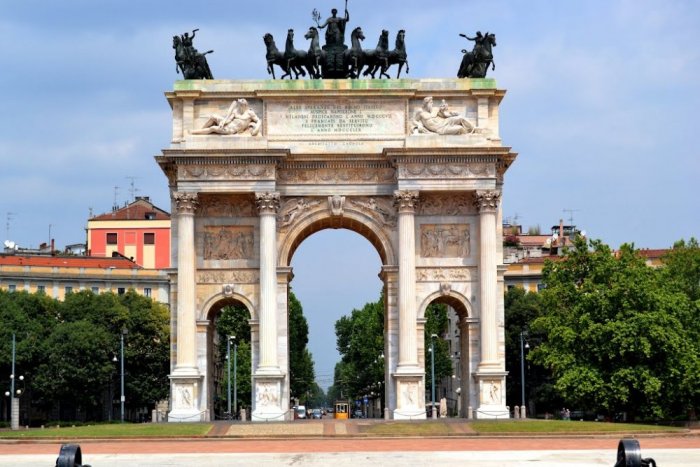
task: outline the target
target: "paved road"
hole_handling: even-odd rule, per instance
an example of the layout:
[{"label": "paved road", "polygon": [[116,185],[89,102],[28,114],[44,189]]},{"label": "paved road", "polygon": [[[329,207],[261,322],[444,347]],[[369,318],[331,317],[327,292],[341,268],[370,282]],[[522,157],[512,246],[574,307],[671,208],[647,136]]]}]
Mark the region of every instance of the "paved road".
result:
[{"label": "paved road", "polygon": [[[80,443],[83,453],[83,461],[95,467],[130,466],[158,467],[163,466],[308,466],[360,467],[369,466],[444,466],[467,465],[490,466],[526,466],[536,462],[538,467],[571,466],[614,466],[618,439],[603,437],[586,438],[507,438],[457,439],[453,438],[369,439],[222,440],[116,441],[84,441]],[[659,467],[680,466],[700,467],[700,437],[657,437],[640,439],[643,457],[654,457]],[[60,445],[55,443],[1,443],[0,448],[0,466],[54,466]]]}]

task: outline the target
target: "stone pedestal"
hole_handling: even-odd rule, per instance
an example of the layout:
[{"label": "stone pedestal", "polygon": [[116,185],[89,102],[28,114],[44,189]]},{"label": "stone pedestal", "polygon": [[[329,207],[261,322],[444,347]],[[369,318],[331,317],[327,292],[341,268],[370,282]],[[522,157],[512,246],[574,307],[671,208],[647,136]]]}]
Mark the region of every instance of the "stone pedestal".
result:
[{"label": "stone pedestal", "polygon": [[182,377],[171,375],[171,410],[168,414],[168,422],[198,422],[206,420],[205,411],[200,409],[198,402],[200,399],[200,391],[201,377],[194,378],[185,376]]},{"label": "stone pedestal", "polygon": [[282,385],[283,375],[273,376],[260,376],[256,374],[254,377],[255,396],[254,401],[254,407],[251,416],[251,421],[266,422],[278,422],[287,420],[287,410],[283,410],[281,406],[282,396]]}]

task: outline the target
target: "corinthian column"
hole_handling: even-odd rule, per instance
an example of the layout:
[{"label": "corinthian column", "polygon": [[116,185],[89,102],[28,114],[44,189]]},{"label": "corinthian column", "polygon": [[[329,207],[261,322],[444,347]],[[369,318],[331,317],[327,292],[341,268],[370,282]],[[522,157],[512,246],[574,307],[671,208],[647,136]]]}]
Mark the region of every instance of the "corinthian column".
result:
[{"label": "corinthian column", "polygon": [[277,352],[277,334],[278,330],[277,321],[276,296],[276,217],[279,206],[280,196],[277,192],[256,193],[256,198],[260,219],[260,351],[260,362],[256,374],[267,373],[280,373]]},{"label": "corinthian column", "polygon": [[402,369],[414,369],[418,366],[416,328],[417,315],[415,293],[416,276],[415,269],[415,212],[420,194],[416,191],[395,191],[395,203],[398,209],[399,255],[399,356],[397,372],[401,373]]},{"label": "corinthian column", "polygon": [[497,264],[499,263],[497,255],[497,213],[501,192],[495,191],[476,191],[475,204],[479,211],[480,229],[480,257],[479,261],[480,279],[480,328],[481,334],[480,339],[481,361],[478,367],[499,367],[497,356],[497,324],[496,319],[497,297]]},{"label": "corinthian column", "polygon": [[177,355],[174,373],[198,374],[196,362],[196,334],[195,261],[194,226],[194,214],[198,205],[198,193],[174,192],[173,197],[176,204],[178,228],[178,259],[177,266],[178,270],[177,289]]}]

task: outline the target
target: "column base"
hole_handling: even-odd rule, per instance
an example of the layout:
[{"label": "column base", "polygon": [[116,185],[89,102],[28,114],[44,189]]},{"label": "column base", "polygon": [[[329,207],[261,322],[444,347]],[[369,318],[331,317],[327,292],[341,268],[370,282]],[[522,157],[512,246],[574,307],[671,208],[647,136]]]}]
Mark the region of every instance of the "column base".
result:
[{"label": "column base", "polygon": [[288,415],[289,411],[282,407],[282,382],[284,375],[279,373],[279,368],[275,374],[267,374],[275,369],[272,368],[258,368],[254,376],[254,389],[255,399],[251,416],[251,421],[256,422],[278,422],[290,419]]},{"label": "column base", "polygon": [[207,420],[207,412],[206,408],[202,408],[200,386],[201,376],[185,375],[182,373],[191,373],[185,369],[181,369],[181,371],[174,370],[170,376],[171,382],[171,409],[168,415],[168,422],[198,422]]},{"label": "column base", "polygon": [[397,405],[393,412],[393,419],[398,420],[419,420],[426,419],[426,410],[424,398],[424,373],[414,371],[418,368],[399,367],[393,376],[396,381],[397,397]]},{"label": "column base", "polygon": [[[475,412],[476,419],[497,419],[510,418],[510,414],[508,409],[505,404],[505,379],[508,373],[497,368],[495,371],[478,371],[473,375],[478,385],[479,391],[479,405]],[[479,369],[490,366],[488,363],[483,363],[479,365]]]}]

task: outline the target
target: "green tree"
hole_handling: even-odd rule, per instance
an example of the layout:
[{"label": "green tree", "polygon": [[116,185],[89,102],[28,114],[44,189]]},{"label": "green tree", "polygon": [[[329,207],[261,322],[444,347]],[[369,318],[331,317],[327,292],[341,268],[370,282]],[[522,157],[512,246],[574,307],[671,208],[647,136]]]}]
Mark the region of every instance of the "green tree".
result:
[{"label": "green tree", "polygon": [[444,338],[448,330],[448,325],[447,306],[444,304],[433,302],[426,308],[425,315],[426,320],[424,332],[426,383],[426,390],[430,395],[432,392],[432,372],[430,351],[432,334],[438,337],[434,339],[435,359],[434,357],[436,386],[436,398],[438,401],[441,397],[438,391],[441,379],[451,377],[453,373],[452,361],[450,357],[449,343]]},{"label": "green tree", "polygon": [[303,309],[301,304],[292,291],[290,289],[289,296],[289,313],[288,318],[289,340],[289,364],[291,376],[290,381],[290,390],[293,397],[297,397],[305,402],[311,395],[315,385],[315,375],[313,358],[307,347],[308,343],[308,323],[303,314]]},{"label": "green tree", "polygon": [[[223,411],[228,404],[228,363],[226,359],[227,340],[229,336],[235,336],[235,346],[231,342],[231,354],[236,353],[236,368],[235,373],[236,377],[237,401],[240,408],[249,408],[251,404],[251,396],[252,392],[251,385],[251,350],[250,337],[251,333],[249,321],[250,314],[246,307],[239,305],[231,305],[223,307],[217,319],[218,353],[218,366],[221,370],[222,376],[219,381],[220,406],[218,410]],[[233,381],[234,364],[232,359],[231,364],[232,379]],[[232,380],[230,389],[234,392],[234,385]]]},{"label": "green tree", "polygon": [[0,339],[0,367],[9,367],[9,344],[13,332],[17,337],[17,354],[18,374],[25,375],[29,407],[35,406],[42,409],[42,417],[51,416],[55,409],[66,409],[58,415],[74,419],[99,420],[105,416],[111,403],[107,397],[112,386],[118,384],[119,364],[112,361],[119,355],[119,342],[122,328],[128,329],[125,346],[127,410],[150,406],[167,396],[169,365],[169,313],[167,308],[131,290],[120,296],[110,293],[96,295],[89,291],[84,291],[68,294],[62,303],[41,293],[31,294],[24,292],[7,293],[0,291]]},{"label": "green tree", "polygon": [[670,289],[660,278],[660,272],[648,267],[631,245],[623,245],[617,256],[601,241],[593,241],[577,238],[562,261],[547,263],[543,272],[546,288],[542,293],[544,314],[533,322],[533,330],[544,334],[547,338],[532,351],[533,361],[548,368],[554,376],[556,389],[569,404],[584,410],[601,411],[610,415],[624,411],[633,419],[637,416],[660,418],[672,415],[675,408],[697,396],[700,377],[698,344],[682,325],[691,309],[687,296]]},{"label": "green tree", "polygon": [[341,362],[336,365],[334,379],[334,392],[337,399],[341,391],[344,398],[358,398],[372,391],[379,391],[384,379],[384,359],[382,358],[384,346],[384,302],[382,294],[378,302],[365,304],[361,310],[354,309],[349,316],[342,316],[335,324],[337,343],[337,348],[341,356]]},{"label": "green tree", "polygon": [[[521,405],[522,401],[521,382],[521,348],[520,337],[523,332],[524,342],[528,343],[531,349],[537,346],[545,337],[533,331],[531,325],[542,313],[541,293],[527,292],[522,288],[514,287],[507,291],[504,298],[505,318],[505,334],[506,368],[509,373],[507,377],[507,405],[512,407]],[[528,349],[523,348],[524,352],[526,400],[532,414],[544,411],[553,412],[561,408],[563,402],[554,387],[554,383],[548,370],[530,361]]]}]

